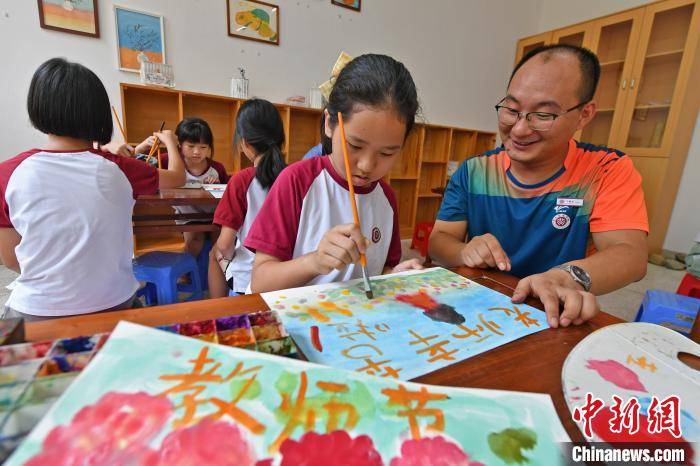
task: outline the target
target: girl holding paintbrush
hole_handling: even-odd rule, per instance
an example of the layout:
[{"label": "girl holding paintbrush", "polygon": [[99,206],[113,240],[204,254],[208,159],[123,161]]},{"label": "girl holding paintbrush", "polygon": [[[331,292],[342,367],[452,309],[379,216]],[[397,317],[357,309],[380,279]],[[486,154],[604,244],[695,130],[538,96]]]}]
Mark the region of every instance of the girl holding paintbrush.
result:
[{"label": "girl holding paintbrush", "polygon": [[[203,184],[227,183],[228,179],[224,166],[213,159],[214,149],[213,135],[209,125],[205,120],[193,117],[188,117],[179,122],[174,133],[167,131],[156,133],[139,144],[135,149],[137,154],[148,152],[153,155],[155,151],[154,146],[156,138],[161,139],[161,135],[167,136],[167,140],[163,140],[167,148],[167,153],[160,155],[160,163],[163,167],[168,168],[169,154],[180,153],[184,161],[186,169],[186,179],[188,183]],[[185,252],[189,253],[196,258],[202,250],[207,233],[197,232],[183,232],[185,243]],[[198,206],[176,206],[175,210],[179,213],[213,213],[215,208]],[[216,241],[216,235],[212,234],[211,243]],[[178,224],[188,223],[180,220]]]},{"label": "girl holding paintbrush", "polygon": [[[271,189],[244,242],[245,246],[256,252],[251,279],[251,288],[254,293],[314,284],[348,280],[361,277],[365,263],[361,256],[366,254],[366,268],[369,276],[422,267],[416,259],[400,264],[401,250],[398,216],[395,195],[383,178],[390,172],[413,125],[418,107],[416,88],[410,73],[402,64],[388,56],[369,54],[354,58],[340,73],[329,96],[325,114],[325,146],[332,149],[327,157],[312,158],[293,164],[282,172]],[[339,124],[339,112],[344,120],[344,131],[347,142],[347,165],[346,169],[342,130]],[[348,180],[354,187],[354,200],[350,200]],[[357,202],[358,216],[353,215],[353,202]]]}]

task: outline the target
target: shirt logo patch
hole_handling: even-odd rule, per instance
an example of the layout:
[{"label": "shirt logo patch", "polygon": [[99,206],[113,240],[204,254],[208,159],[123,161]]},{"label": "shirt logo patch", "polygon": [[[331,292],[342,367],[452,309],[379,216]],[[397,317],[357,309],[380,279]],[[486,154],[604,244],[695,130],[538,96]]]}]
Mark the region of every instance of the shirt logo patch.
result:
[{"label": "shirt logo patch", "polygon": [[372,233],[371,238],[373,242],[374,243],[378,243],[381,239],[381,232],[378,227],[374,227],[372,230]]},{"label": "shirt logo patch", "polygon": [[566,214],[562,213],[557,213],[552,219],[552,225],[557,229],[561,230],[566,229],[570,225],[571,221],[570,217]]}]

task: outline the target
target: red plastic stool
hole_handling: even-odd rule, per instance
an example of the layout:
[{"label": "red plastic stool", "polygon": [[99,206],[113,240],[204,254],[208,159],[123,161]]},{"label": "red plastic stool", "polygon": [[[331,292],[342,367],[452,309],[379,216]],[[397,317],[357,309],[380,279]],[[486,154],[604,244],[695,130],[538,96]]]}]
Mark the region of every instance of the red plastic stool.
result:
[{"label": "red plastic stool", "polygon": [[690,273],[686,273],[679,286],[676,293],[682,295],[696,298],[700,298],[700,278],[696,277]]},{"label": "red plastic stool", "polygon": [[418,249],[418,250],[422,256],[427,257],[428,251],[429,238],[433,228],[435,222],[421,222],[416,224],[411,244],[411,249]]}]

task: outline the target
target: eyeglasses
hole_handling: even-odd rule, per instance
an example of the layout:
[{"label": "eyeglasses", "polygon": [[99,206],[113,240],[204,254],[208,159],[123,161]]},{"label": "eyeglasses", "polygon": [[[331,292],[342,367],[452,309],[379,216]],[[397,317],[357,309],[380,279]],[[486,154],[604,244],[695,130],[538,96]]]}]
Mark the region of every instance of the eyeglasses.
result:
[{"label": "eyeglasses", "polygon": [[557,118],[582,107],[589,102],[582,102],[577,105],[568,109],[561,113],[535,112],[530,112],[526,113],[520,112],[512,108],[499,104],[495,106],[497,113],[499,123],[508,126],[512,126],[516,124],[520,118],[525,118],[528,124],[529,128],[535,131],[546,131],[550,130],[554,122]]}]

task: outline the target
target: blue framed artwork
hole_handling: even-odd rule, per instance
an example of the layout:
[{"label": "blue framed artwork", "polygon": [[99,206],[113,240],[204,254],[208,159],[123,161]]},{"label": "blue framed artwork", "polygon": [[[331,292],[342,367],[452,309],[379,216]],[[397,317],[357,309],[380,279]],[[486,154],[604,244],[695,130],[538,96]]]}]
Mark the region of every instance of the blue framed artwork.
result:
[{"label": "blue framed artwork", "polygon": [[165,44],[164,37],[163,16],[114,5],[117,40],[119,70],[136,72],[140,70],[139,56],[143,54],[150,62],[159,63],[165,63]]}]

